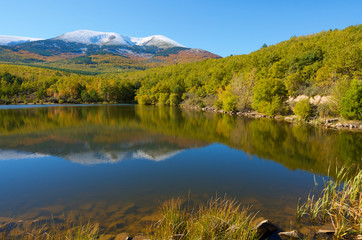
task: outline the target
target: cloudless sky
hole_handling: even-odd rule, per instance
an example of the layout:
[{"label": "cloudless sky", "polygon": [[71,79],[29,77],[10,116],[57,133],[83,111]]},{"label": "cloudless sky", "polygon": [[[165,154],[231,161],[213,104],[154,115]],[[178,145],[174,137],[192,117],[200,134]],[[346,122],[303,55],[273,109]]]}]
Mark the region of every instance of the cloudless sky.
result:
[{"label": "cloudless sky", "polygon": [[348,26],[362,24],[362,0],[251,0],[247,1],[237,0],[112,0],[2,0],[0,6],[0,35],[8,35],[47,38],[55,37],[64,33],[82,29],[107,32],[116,32],[122,35],[134,37],[142,37],[159,34],[164,35],[186,46],[194,48],[201,48],[223,56],[249,53],[258,49],[265,43],[271,45],[288,39],[294,35],[298,36],[336,28],[342,29]]}]

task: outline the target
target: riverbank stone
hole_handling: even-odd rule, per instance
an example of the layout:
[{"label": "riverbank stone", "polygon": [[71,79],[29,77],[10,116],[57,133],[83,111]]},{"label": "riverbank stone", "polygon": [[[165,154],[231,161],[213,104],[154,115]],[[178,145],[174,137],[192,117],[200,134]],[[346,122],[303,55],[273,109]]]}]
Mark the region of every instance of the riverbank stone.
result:
[{"label": "riverbank stone", "polygon": [[270,221],[268,220],[264,220],[260,222],[255,226],[255,228],[259,236],[260,236],[259,240],[270,239],[268,240],[276,239],[280,239],[278,235],[278,232],[282,231],[274,224]]},{"label": "riverbank stone", "polygon": [[283,239],[303,239],[304,237],[304,235],[299,232],[295,230],[287,232],[279,232],[278,235]]}]

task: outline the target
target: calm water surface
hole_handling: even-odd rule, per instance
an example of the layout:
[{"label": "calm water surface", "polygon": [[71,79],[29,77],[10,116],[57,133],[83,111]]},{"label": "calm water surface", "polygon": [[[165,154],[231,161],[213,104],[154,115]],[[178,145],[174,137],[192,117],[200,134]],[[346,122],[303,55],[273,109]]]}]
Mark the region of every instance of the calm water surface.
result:
[{"label": "calm water surface", "polygon": [[142,232],[149,223],[157,218],[160,203],[173,197],[184,197],[190,205],[203,202],[216,195],[227,195],[247,206],[252,205],[254,210],[260,211],[259,215],[268,218],[286,228],[294,221],[295,208],[299,197],[305,197],[314,185],[314,175],[317,180],[328,174],[328,168],[359,165],[362,161],[362,144],[361,133],[340,132],[295,125],[264,119],[253,119],[183,110],[176,108],[129,105],[102,105],[98,106],[61,106],[24,108],[1,106],[0,113],[0,221],[10,218],[18,220],[44,219],[52,217],[61,219],[68,215],[80,216],[100,223],[107,232]]}]

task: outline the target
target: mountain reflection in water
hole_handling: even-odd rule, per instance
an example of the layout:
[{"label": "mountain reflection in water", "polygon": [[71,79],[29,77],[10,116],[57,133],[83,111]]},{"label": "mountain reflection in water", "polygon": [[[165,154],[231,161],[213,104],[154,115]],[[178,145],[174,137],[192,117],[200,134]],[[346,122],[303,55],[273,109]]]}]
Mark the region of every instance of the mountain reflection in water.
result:
[{"label": "mountain reflection in water", "polygon": [[299,197],[306,196],[313,185],[313,175],[322,176],[328,174],[328,170],[341,166],[355,166],[361,164],[362,148],[361,134],[318,129],[303,125],[295,125],[264,119],[252,119],[186,110],[177,108],[129,105],[102,105],[98,106],[61,106],[19,109],[0,109],[0,186],[6,194],[0,195],[0,217],[13,217],[17,219],[29,219],[56,216],[71,212],[100,222],[110,232],[125,231],[136,232],[144,229],[148,222],[157,218],[159,202],[178,196],[187,197],[190,191],[189,205],[196,204],[218,194],[226,194],[237,199],[244,205],[253,205],[262,215],[270,218],[281,225],[287,226],[294,217],[295,206]]}]

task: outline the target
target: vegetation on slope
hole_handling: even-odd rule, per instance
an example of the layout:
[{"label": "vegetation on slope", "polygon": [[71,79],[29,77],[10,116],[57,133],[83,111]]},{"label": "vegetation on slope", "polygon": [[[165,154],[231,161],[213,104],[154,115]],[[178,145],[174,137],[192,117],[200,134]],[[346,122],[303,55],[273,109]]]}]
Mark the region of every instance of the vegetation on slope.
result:
[{"label": "vegetation on slope", "polygon": [[[126,72],[118,74],[104,74],[93,77],[80,75],[59,71],[52,71],[22,66],[0,65],[0,96],[3,103],[26,101],[43,100],[57,102],[131,102],[136,100],[141,104],[177,105],[182,102],[187,105],[201,106],[212,106],[228,111],[246,111],[252,109],[271,116],[289,113],[292,107],[285,103],[288,98],[304,94],[312,97],[316,95],[334,95],[334,100],[319,106],[317,114],[322,115],[340,115],[348,119],[362,119],[362,49],[362,25],[348,27],[343,30],[331,30],[307,36],[295,37],[275,45],[263,48],[247,55],[233,56],[222,59],[210,59],[202,62],[179,64],[142,71]],[[107,63],[114,60],[109,54],[93,56],[85,56],[63,62],[61,66],[67,68],[66,64],[81,65],[83,72],[93,68],[95,63]],[[118,60],[121,65],[128,61],[131,69],[135,68],[131,60],[124,58]]]},{"label": "vegetation on slope", "polygon": [[[343,30],[332,30],[302,37],[293,37],[289,40],[272,46],[266,47],[247,55],[233,56],[217,60],[209,60],[198,63],[179,65],[149,70],[140,74],[139,78],[142,87],[138,90],[136,98],[141,104],[151,104],[164,103],[166,97],[166,104],[174,105],[176,103],[170,99],[176,94],[179,101],[184,100],[189,104],[198,105],[214,105],[227,111],[238,110],[242,111],[253,109],[270,116],[287,111],[285,101],[289,97],[293,97],[304,94],[308,96],[323,95],[339,95],[342,102],[347,103],[328,106],[330,111],[340,113],[347,111],[344,117],[359,119],[362,107],[361,94],[362,58],[361,60],[362,25],[349,27]],[[349,104],[353,105],[352,109],[345,108]],[[353,93],[347,94],[348,89],[352,89]]]}]

